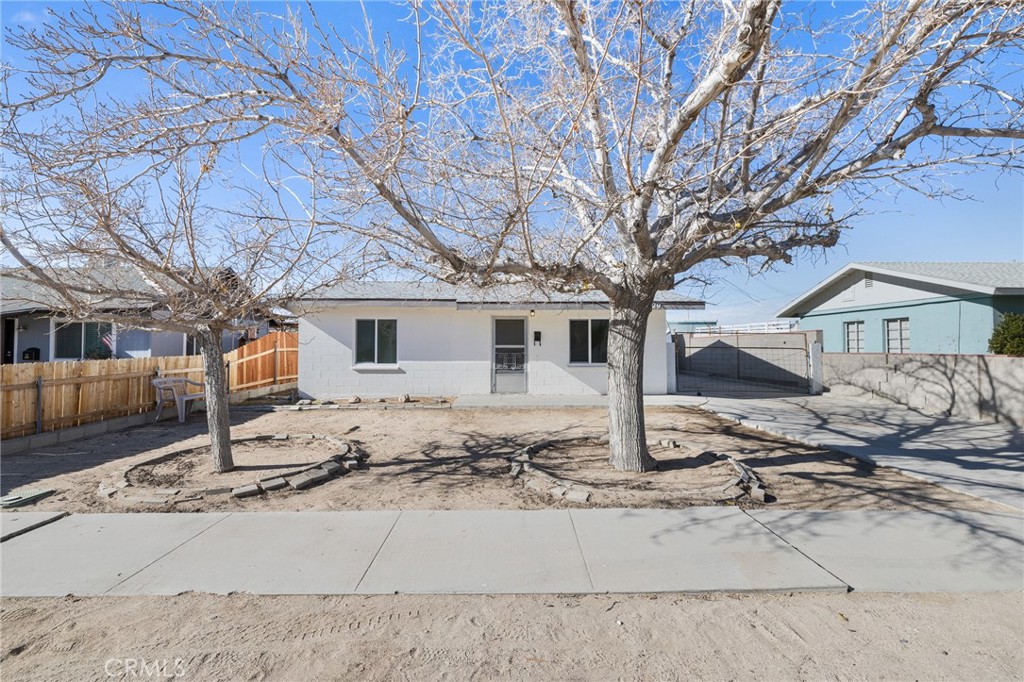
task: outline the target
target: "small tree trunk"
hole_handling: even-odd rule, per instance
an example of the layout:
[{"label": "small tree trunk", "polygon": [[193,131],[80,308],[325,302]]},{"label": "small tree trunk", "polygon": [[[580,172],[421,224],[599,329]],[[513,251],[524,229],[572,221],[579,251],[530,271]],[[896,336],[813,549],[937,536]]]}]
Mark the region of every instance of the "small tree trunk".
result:
[{"label": "small tree trunk", "polygon": [[657,462],[647,451],[643,399],[644,350],[648,318],[653,306],[654,292],[640,296],[626,297],[612,301],[608,346],[608,390],[610,463],[614,468],[625,471],[642,472],[657,469]]},{"label": "small tree trunk", "polygon": [[205,372],[206,409],[208,428],[211,440],[211,451],[215,472],[222,473],[232,470],[234,466],[231,452],[227,378],[224,365],[220,330],[203,329],[198,334]]}]

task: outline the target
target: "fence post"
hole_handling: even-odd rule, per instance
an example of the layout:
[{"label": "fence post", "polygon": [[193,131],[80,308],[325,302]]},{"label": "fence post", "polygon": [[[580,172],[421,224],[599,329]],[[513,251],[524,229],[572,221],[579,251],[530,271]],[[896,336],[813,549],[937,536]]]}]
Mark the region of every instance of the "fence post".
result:
[{"label": "fence post", "polygon": [[823,387],[822,344],[817,341],[813,341],[810,346],[810,350],[808,359],[810,372],[809,391],[810,395],[819,395],[823,393]]},{"label": "fence post", "polygon": [[231,361],[229,360],[225,362],[225,368],[226,378],[225,380],[227,392],[229,395],[231,391],[231,375],[230,371],[231,365]]},{"label": "fence post", "polygon": [[43,386],[43,381],[42,377],[36,377],[36,434],[42,433],[42,422],[43,400],[42,392]]},{"label": "fence post", "polygon": [[274,370],[273,385],[278,385],[279,367],[279,356],[278,343],[279,342],[275,341],[274,346]]}]

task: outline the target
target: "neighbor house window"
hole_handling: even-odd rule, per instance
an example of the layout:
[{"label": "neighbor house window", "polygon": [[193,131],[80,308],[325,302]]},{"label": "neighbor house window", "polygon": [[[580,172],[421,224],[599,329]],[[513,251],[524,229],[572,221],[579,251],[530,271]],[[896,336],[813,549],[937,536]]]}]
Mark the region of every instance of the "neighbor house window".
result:
[{"label": "neighbor house window", "polygon": [[104,359],[112,357],[113,342],[112,337],[112,325],[108,323],[90,322],[79,322],[63,323],[57,319],[54,328],[54,359]]},{"label": "neighbor house window", "polygon": [[570,362],[595,364],[607,362],[607,346],[609,321],[605,319],[595,319],[591,320],[570,320]]},{"label": "neighbor house window", "polygon": [[845,322],[845,351],[848,353],[864,353],[864,321]]},{"label": "neighbor house window", "polygon": [[397,360],[397,320],[380,319],[356,320],[356,344],[355,363],[360,364],[366,363],[375,364],[395,364]]},{"label": "neighbor house window", "polygon": [[906,353],[910,352],[910,337],[909,318],[900,318],[896,319],[885,320],[886,338],[886,352],[893,353]]}]

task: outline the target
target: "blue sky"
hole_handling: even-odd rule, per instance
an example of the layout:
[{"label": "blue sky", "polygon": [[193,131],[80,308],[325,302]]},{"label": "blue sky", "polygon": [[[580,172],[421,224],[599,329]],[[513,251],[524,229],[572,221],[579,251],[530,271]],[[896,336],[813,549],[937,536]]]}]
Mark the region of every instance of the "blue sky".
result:
[{"label": "blue sky", "polygon": [[[806,258],[762,275],[751,276],[741,268],[722,271],[723,278],[705,289],[684,292],[707,300],[707,311],[672,313],[675,319],[714,320],[724,324],[764,321],[770,319],[779,308],[851,261],[949,261],[1024,260],[1024,178],[1020,173],[1000,175],[995,169],[982,169],[974,173],[957,176],[951,181],[973,199],[964,201],[951,199],[933,200],[905,191],[895,197],[875,199],[867,207],[869,214],[859,219],[845,234],[840,245],[826,254]],[[5,27],[18,23],[29,26],[39,21],[49,5],[65,12],[73,3],[27,2],[3,2],[0,6],[0,21]],[[318,12],[344,30],[346,23],[361,24],[360,5],[348,2],[320,2],[316,4]],[[406,10],[381,1],[369,5],[377,29],[404,31],[400,19],[407,14]]]},{"label": "blue sky", "polygon": [[896,199],[876,200],[869,205],[871,214],[859,219],[842,239],[840,245],[825,254],[794,262],[792,266],[781,265],[777,271],[754,277],[735,269],[717,285],[706,290],[703,295],[708,304],[705,312],[674,313],[674,319],[701,319],[726,324],[767,321],[785,304],[850,262],[863,261],[993,261],[1024,260],[1024,178],[1019,174],[1001,176],[995,170],[984,170],[976,173],[957,177],[955,181],[973,200],[932,200],[906,191]]}]

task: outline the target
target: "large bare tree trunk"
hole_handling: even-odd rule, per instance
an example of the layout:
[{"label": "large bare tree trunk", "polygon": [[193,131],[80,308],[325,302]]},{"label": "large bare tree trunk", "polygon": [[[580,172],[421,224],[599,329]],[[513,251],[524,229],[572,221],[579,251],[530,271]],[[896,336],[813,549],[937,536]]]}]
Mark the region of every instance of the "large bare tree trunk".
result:
[{"label": "large bare tree trunk", "polygon": [[647,451],[643,402],[644,349],[648,319],[653,306],[654,292],[638,296],[624,296],[612,302],[608,344],[608,390],[610,462],[615,469],[637,472],[651,471],[657,468],[657,462]]},{"label": "large bare tree trunk", "polygon": [[211,451],[215,471],[222,473],[232,470],[234,466],[231,452],[227,378],[224,364],[220,330],[206,328],[199,332],[198,337],[204,362],[206,398],[206,409],[208,428],[211,440]]}]

